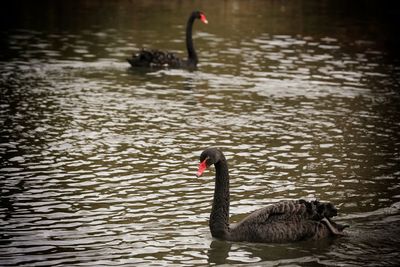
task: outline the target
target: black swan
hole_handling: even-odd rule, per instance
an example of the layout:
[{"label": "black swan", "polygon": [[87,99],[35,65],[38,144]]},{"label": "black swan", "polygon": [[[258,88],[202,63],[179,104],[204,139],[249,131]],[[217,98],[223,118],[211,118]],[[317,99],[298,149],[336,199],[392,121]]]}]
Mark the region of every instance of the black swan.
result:
[{"label": "black swan", "polygon": [[347,226],[337,224],[330,219],[337,214],[337,209],[330,203],[322,203],[316,200],[312,201],[300,200],[279,202],[257,210],[246,217],[241,221],[234,225],[229,225],[229,178],[228,167],[226,159],[222,152],[216,148],[208,148],[201,153],[197,177],[200,177],[203,173],[210,165],[214,164],[216,173],[215,180],[215,187],[213,203],[209,223],[210,230],[213,237],[223,240],[271,243],[278,242],[290,242],[304,240],[315,240],[331,236],[335,236],[344,235],[343,229]]},{"label": "black swan", "polygon": [[158,68],[162,67],[179,68],[187,68],[192,69],[196,68],[198,62],[198,58],[193,44],[192,33],[193,24],[196,19],[200,19],[203,23],[207,24],[208,22],[204,13],[199,11],[193,11],[189,17],[187,22],[186,29],[186,46],[188,54],[188,60],[183,60],[178,57],[172,53],[155,50],[142,50],[138,53],[132,56],[128,61],[132,67],[153,67]]}]

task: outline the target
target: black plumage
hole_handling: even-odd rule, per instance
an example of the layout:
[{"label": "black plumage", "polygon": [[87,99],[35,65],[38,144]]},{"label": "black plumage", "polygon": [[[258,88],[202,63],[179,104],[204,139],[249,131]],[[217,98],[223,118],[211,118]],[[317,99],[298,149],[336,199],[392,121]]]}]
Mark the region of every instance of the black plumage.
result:
[{"label": "black plumage", "polygon": [[214,197],[212,209],[210,217],[209,225],[212,236],[223,240],[257,242],[289,242],[305,240],[315,240],[331,236],[344,235],[343,230],[346,226],[340,225],[332,221],[332,217],[337,216],[337,210],[333,204],[320,202],[316,200],[312,201],[301,200],[287,201],[282,201],[257,210],[252,213],[236,224],[232,225],[229,224],[229,175],[227,162],[222,152],[216,148],[208,148],[201,153],[199,169],[197,175],[200,176],[206,168],[214,163],[216,171]]},{"label": "black plumage", "polygon": [[195,19],[200,19],[204,23],[208,23],[208,22],[203,12],[197,11],[193,11],[189,17],[187,22],[186,29],[186,45],[188,57],[185,61],[181,59],[173,53],[156,50],[146,50],[142,49],[139,53],[135,54],[127,60],[131,65],[133,67],[165,68],[163,67],[172,68],[186,68],[193,69],[197,67],[198,59],[193,43],[192,34],[192,30]]}]

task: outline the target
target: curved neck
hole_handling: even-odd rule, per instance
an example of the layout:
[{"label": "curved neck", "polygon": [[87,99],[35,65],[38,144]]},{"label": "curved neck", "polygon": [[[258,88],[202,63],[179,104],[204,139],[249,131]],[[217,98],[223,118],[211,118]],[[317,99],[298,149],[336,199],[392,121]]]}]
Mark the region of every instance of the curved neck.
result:
[{"label": "curved neck", "polygon": [[229,196],[229,179],[228,166],[224,157],[222,160],[215,164],[216,173],[215,182],[215,187],[213,203],[209,224],[212,236],[218,238],[224,238],[228,234],[229,228],[229,203],[230,205]]},{"label": "curved neck", "polygon": [[187,22],[186,31],[186,44],[188,55],[188,62],[195,64],[197,64],[198,60],[193,43],[192,35],[192,31],[193,25],[195,18],[196,17],[192,14],[189,18]]}]

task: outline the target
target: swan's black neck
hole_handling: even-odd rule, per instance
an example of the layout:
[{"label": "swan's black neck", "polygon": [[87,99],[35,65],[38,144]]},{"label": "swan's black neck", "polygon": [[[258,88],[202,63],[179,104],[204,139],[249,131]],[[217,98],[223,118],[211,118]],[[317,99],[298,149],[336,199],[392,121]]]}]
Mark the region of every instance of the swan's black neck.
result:
[{"label": "swan's black neck", "polygon": [[198,62],[198,58],[193,44],[192,33],[193,24],[196,17],[195,16],[193,12],[192,15],[189,17],[186,28],[186,44],[188,55],[188,62],[189,64],[193,64],[195,66]]},{"label": "swan's black neck", "polygon": [[216,174],[215,183],[215,187],[213,205],[210,217],[210,221],[209,224],[212,236],[216,238],[225,239],[229,231],[229,207],[230,203],[229,196],[229,179],[228,166],[225,158],[224,157],[215,164]]}]

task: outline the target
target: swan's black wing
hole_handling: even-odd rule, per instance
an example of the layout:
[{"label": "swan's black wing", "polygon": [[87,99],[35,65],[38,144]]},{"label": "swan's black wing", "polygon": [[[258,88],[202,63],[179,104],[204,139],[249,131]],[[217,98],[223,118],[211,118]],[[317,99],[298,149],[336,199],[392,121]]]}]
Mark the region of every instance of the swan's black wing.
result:
[{"label": "swan's black wing", "polygon": [[[332,217],[337,215],[337,210],[331,203],[321,203],[317,201],[311,201],[299,200],[297,201],[285,201],[270,205],[264,208],[255,211],[245,218],[235,226],[231,228],[230,234],[232,240],[238,240],[256,242],[286,242],[297,241],[307,239],[316,239],[335,234],[343,229],[330,220]],[[331,227],[337,231],[334,234]]]},{"label": "swan's black wing", "polygon": [[127,60],[131,65],[133,67],[139,67],[162,68],[169,67],[172,68],[179,68],[182,64],[182,60],[173,53],[165,52],[157,50],[146,50],[142,49],[139,53],[135,54]]}]

